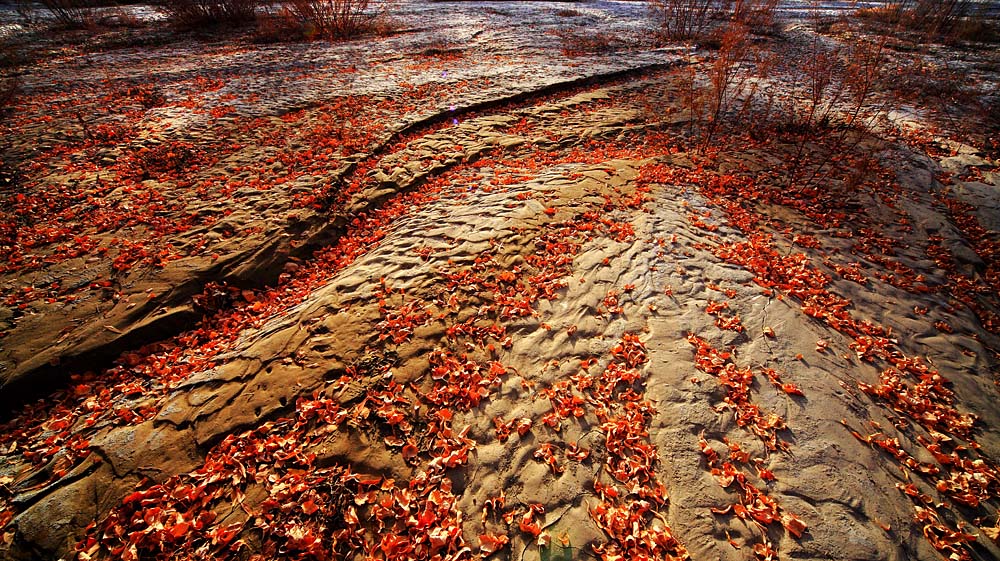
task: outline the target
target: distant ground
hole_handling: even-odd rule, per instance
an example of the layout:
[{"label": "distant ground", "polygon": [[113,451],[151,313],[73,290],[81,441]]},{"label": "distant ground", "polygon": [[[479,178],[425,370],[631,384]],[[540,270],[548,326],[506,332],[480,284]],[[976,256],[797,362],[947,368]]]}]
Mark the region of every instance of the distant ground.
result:
[{"label": "distant ground", "polygon": [[8,559],[661,559],[1000,559],[1000,415],[996,374],[1000,371],[1000,207],[996,97],[1000,63],[995,45],[922,45],[900,36],[887,41],[879,79],[852,115],[849,90],[817,113],[808,111],[807,62],[856,40],[859,28],[839,2],[820,17],[789,2],[776,28],[741,44],[739,70],[754,75],[713,115],[710,82],[727,42],[699,47],[657,40],[645,5],[637,2],[400,2],[392,32],[342,43],[253,41],[253,31],[177,33],[162,25],[42,34],[8,26],[8,44],[21,45],[3,73],[18,87],[0,125],[0,401],[0,552]]}]

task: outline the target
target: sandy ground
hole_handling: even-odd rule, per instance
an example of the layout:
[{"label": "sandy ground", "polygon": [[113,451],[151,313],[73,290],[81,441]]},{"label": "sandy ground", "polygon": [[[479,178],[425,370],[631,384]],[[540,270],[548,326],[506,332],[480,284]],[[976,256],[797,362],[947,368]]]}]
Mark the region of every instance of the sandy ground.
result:
[{"label": "sandy ground", "polygon": [[[6,258],[0,275],[3,397],[11,406],[0,442],[0,549],[7,558],[514,559],[997,559],[1000,436],[995,373],[1000,369],[997,165],[978,142],[989,125],[961,111],[897,101],[875,135],[747,135],[745,126],[723,127],[710,147],[701,147],[684,100],[688,73],[705,72],[707,53],[634,40],[648,24],[638,3],[403,4],[403,33],[347,43],[256,44],[225,37],[110,49],[64,48],[22,73],[20,97],[5,122],[4,163],[19,179],[3,191]],[[788,61],[815,37],[809,24],[797,23],[779,40]],[[970,52],[980,92],[996,82],[995,57]],[[588,44],[579,38],[604,34],[609,46]]]}]

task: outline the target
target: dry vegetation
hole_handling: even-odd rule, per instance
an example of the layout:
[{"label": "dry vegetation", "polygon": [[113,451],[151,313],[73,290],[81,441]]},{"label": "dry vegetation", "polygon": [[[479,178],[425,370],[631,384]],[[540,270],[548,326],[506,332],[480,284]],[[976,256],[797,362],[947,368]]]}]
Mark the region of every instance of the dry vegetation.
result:
[{"label": "dry vegetation", "polygon": [[778,0],[651,0],[650,5],[651,16],[657,24],[662,38],[667,41],[688,40],[703,40],[719,27],[720,22],[737,22],[758,33],[769,30],[773,22]]},{"label": "dry vegetation", "polygon": [[973,0],[898,0],[889,2],[881,6],[859,9],[856,15],[882,32],[890,30],[897,34],[919,35],[918,40],[934,40],[952,43],[959,41],[995,41],[997,36],[996,23],[989,21],[979,12],[988,8]]},{"label": "dry vegetation", "polygon": [[158,4],[159,8],[165,13],[171,22],[180,27],[193,28],[207,25],[230,24],[244,24],[255,21],[258,11],[265,5],[265,0],[166,0]]}]

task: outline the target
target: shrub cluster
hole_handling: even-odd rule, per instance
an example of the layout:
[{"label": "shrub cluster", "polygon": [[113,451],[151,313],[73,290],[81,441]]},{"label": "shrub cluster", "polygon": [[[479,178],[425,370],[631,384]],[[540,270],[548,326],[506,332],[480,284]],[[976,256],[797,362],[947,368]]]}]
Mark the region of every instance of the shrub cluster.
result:
[{"label": "shrub cluster", "polygon": [[263,7],[265,0],[164,0],[158,3],[159,8],[174,25],[186,28],[194,28],[208,25],[225,24],[243,24],[255,21],[259,8]]},{"label": "shrub cluster", "polygon": [[876,25],[903,33],[917,33],[929,39],[950,41],[959,40],[973,40],[990,41],[996,39],[995,29],[983,18],[978,16],[977,10],[984,8],[984,4],[975,0],[895,0],[880,6],[860,9],[856,12],[858,16]]},{"label": "shrub cluster", "polygon": [[651,0],[651,14],[664,40],[698,40],[706,38],[721,22],[733,22],[741,24],[753,32],[760,33],[768,31],[773,24],[778,0]]},{"label": "shrub cluster", "polygon": [[301,38],[321,38],[335,40],[348,38],[378,29],[383,20],[386,11],[384,6],[375,7],[370,0],[286,0],[279,3],[272,0],[161,0],[160,8],[176,26],[191,28],[221,24],[242,24],[257,22],[257,40],[274,41]]},{"label": "shrub cluster", "polygon": [[40,0],[40,4],[48,11],[57,23],[61,26],[69,28],[80,28],[89,26],[94,24],[96,4],[95,0]]}]

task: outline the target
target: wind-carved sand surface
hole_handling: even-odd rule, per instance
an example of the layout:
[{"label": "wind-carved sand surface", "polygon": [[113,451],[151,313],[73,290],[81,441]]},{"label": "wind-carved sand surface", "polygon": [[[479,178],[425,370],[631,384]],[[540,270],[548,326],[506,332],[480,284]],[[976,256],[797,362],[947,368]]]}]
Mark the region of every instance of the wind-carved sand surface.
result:
[{"label": "wind-carved sand surface", "polygon": [[[3,193],[11,249],[2,271],[4,396],[14,409],[0,439],[0,549],[7,558],[516,559],[997,559],[999,339],[996,162],[975,147],[933,135],[934,112],[911,111],[908,131],[797,143],[795,137],[753,138],[727,130],[710,149],[697,148],[685,106],[684,72],[705,66],[699,55],[624,41],[605,51],[564,54],[575,33],[629,37],[646,23],[641,5],[617,4],[559,4],[404,4],[405,33],[335,45],[320,42],[260,45],[230,39],[64,54],[29,70],[9,118],[5,163],[20,170],[18,189]],[[802,145],[822,166],[819,181],[788,165]]]}]

